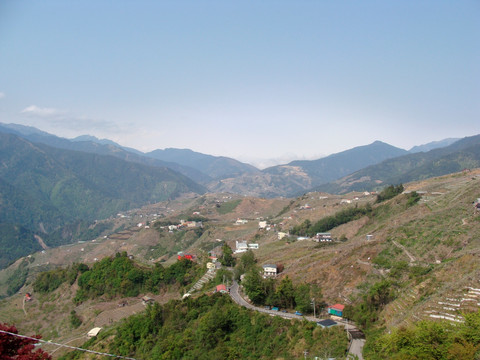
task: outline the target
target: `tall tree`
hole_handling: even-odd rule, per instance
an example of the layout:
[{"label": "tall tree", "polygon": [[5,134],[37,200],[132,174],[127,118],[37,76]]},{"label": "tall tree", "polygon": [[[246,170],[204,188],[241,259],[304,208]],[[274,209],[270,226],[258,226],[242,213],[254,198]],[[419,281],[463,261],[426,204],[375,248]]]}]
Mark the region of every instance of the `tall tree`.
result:
[{"label": "tall tree", "polygon": [[252,302],[256,304],[262,304],[266,297],[265,289],[262,278],[258,270],[253,266],[247,273],[242,283],[247,294]]},{"label": "tall tree", "polygon": [[235,259],[233,256],[233,252],[231,248],[226,244],[224,244],[222,248],[223,255],[222,256],[220,260],[221,264],[224,266],[230,267],[235,265]]},{"label": "tall tree", "polygon": [[303,313],[309,313],[313,311],[312,303],[312,299],[310,290],[310,286],[307,284],[299,284],[295,289],[294,294],[294,298],[297,310]]},{"label": "tall tree", "polygon": [[280,302],[282,307],[289,308],[293,308],[295,303],[295,293],[292,281],[291,280],[287,275],[286,277],[282,279],[276,290],[276,295]]}]

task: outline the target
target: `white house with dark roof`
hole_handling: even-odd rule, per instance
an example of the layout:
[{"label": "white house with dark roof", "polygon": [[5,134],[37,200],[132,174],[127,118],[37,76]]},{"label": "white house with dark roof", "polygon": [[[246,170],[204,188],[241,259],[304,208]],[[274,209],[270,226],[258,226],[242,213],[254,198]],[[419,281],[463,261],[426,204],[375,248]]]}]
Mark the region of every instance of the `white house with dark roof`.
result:
[{"label": "white house with dark roof", "polygon": [[332,237],[331,233],[326,233],[327,232],[323,233],[317,233],[314,238],[314,241],[319,242],[330,242],[332,241]]},{"label": "white house with dark roof", "polygon": [[275,264],[266,264],[264,265],[263,266],[264,276],[268,277],[272,276],[276,276],[277,274],[277,265]]}]

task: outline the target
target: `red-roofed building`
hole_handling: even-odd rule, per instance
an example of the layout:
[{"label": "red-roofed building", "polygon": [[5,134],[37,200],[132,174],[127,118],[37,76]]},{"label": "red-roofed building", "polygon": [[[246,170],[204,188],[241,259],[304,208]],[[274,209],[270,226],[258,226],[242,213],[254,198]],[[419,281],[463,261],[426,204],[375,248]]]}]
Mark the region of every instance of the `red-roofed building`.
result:
[{"label": "red-roofed building", "polygon": [[227,293],[228,292],[226,286],[227,285],[221,284],[216,286],[216,292],[225,293]]},{"label": "red-roofed building", "polygon": [[193,261],[194,261],[195,255],[189,254],[184,254],[183,252],[179,252],[177,255],[178,260],[187,259]]},{"label": "red-roofed building", "polygon": [[329,314],[341,317],[343,316],[343,311],[345,307],[345,305],[340,304],[337,304],[330,306],[326,309]]}]

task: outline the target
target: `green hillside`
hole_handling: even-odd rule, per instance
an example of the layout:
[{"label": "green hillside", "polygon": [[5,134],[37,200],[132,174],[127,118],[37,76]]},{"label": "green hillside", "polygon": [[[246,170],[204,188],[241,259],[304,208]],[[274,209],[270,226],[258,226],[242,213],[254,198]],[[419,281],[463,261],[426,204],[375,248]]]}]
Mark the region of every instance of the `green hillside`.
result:
[{"label": "green hillside", "polygon": [[[152,167],[136,163],[124,161],[118,158],[52,148],[42,144],[35,144],[14,135],[0,133],[0,161],[3,165],[0,169],[0,222],[7,224],[19,224],[34,232],[41,233],[49,246],[49,237],[56,231],[63,238],[54,240],[55,245],[72,241],[71,237],[59,230],[69,223],[89,222],[114,215],[118,212],[173,198],[189,192],[203,193],[205,189],[186,177],[167,168]],[[22,244],[5,233],[6,242],[22,249]],[[0,257],[11,258],[5,251]],[[28,254],[27,247],[22,255]]]},{"label": "green hillside", "polygon": [[55,148],[90,153],[107,156],[108,155],[127,161],[138,163],[149,166],[169,168],[184,175],[198,183],[206,183],[211,180],[210,176],[200,171],[190,167],[149,157],[137,150],[123,147],[110,140],[100,140],[92,136],[81,136],[74,139],[68,139],[59,137],[42,131],[35,128],[16,124],[0,124],[0,132],[16,135],[33,143],[40,143]]},{"label": "green hillside", "polygon": [[27,254],[36,252],[41,250],[42,248],[38,242],[34,237],[34,233],[22,226],[6,223],[0,223],[0,248],[2,251],[0,258],[0,269],[7,267],[11,262]]}]

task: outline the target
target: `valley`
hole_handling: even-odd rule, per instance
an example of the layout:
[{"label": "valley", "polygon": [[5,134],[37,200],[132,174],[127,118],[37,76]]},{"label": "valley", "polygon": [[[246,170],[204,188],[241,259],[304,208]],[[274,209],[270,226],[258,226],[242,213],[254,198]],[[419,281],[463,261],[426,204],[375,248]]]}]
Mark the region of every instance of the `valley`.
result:
[{"label": "valley", "polygon": [[[260,170],[232,159],[177,149],[142,153],[105,140],[89,137],[67,140],[36,130],[1,125],[0,218],[0,320],[15,325],[20,333],[39,333],[48,341],[41,346],[56,359],[82,359],[88,357],[54,345],[62,343],[139,358],[208,358],[211,353],[220,358],[299,358],[306,351],[315,356],[385,359],[388,347],[399,342],[390,352],[420,351],[401,348],[403,330],[412,336],[431,336],[424,330],[437,326],[450,335],[441,340],[446,352],[470,354],[480,343],[468,335],[477,325],[480,303],[480,215],[474,206],[480,199],[479,136],[475,136],[435,143],[422,152],[420,147],[410,153],[378,141],[317,160],[299,161]],[[315,324],[314,313],[318,319],[346,320],[361,330],[354,336],[337,327],[323,329]],[[243,333],[250,327],[270,338],[258,348],[252,344],[241,346]],[[346,352],[357,334],[365,334],[366,344],[355,342],[353,355]],[[132,331],[127,325],[151,328],[151,336],[141,331],[132,339]],[[92,328],[101,328],[100,334],[91,338],[86,335]],[[209,344],[207,353],[199,352],[203,343]],[[278,326],[278,337],[273,335],[271,326]],[[220,295],[233,289],[232,298]],[[158,334],[177,340],[163,341]],[[149,346],[153,336],[158,346]]]},{"label": "valley", "polygon": [[[368,192],[335,195],[323,193],[308,193],[298,198],[266,199],[225,194],[208,194],[185,197],[118,214],[114,226],[123,230],[79,243],[46,249],[21,259],[0,273],[0,289],[5,294],[7,281],[21,265],[29,270],[27,280],[18,293],[0,301],[0,317],[9,323],[14,323],[21,332],[32,330],[55,342],[84,343],[86,331],[94,327],[110,328],[122,319],[144,311],[141,296],[148,295],[161,305],[173,299],[180,299],[189,286],[174,286],[155,294],[150,293],[135,297],[117,297],[111,300],[99,298],[75,305],[73,301],[78,284],[64,285],[50,294],[36,294],[32,287],[36,276],[42,271],[79,263],[92,264],[107,256],[125,252],[141,266],[176,264],[178,251],[194,255],[196,263],[204,267],[211,255],[221,256],[222,246],[226,245],[235,250],[237,242],[258,243],[258,249],[252,250],[257,264],[280,264],[283,268],[277,280],[288,278],[295,284],[314,284],[320,287],[323,304],[343,303],[352,312],[350,316],[355,320],[355,307],[375,284],[386,282],[392,291],[390,299],[376,310],[375,328],[381,325],[387,329],[411,326],[419,321],[441,319],[453,322],[464,322],[463,312],[478,311],[480,300],[480,246],[479,241],[480,217],[474,213],[473,202],[480,197],[480,170],[476,169],[406,184],[404,193],[376,204],[376,194]],[[308,220],[312,223],[351,207],[359,208],[372,206],[372,212],[331,229],[332,242],[321,243],[291,235],[279,239],[279,234],[286,233]],[[178,224],[192,217],[202,221],[203,228],[168,230],[167,224]],[[195,297],[213,292],[217,279],[191,294]],[[82,319],[82,324],[74,330],[68,322],[72,310]],[[410,192],[415,192],[421,196],[416,204],[408,205]],[[368,332],[373,326],[358,317],[357,324]],[[26,292],[32,294],[32,301],[24,302]],[[54,350],[56,356],[64,353],[62,349]],[[235,255],[238,261],[243,253]]]}]

